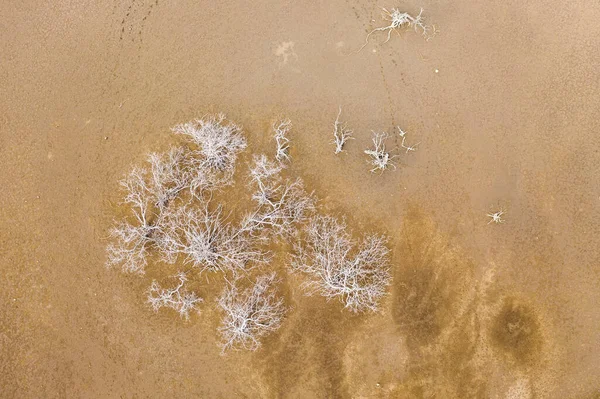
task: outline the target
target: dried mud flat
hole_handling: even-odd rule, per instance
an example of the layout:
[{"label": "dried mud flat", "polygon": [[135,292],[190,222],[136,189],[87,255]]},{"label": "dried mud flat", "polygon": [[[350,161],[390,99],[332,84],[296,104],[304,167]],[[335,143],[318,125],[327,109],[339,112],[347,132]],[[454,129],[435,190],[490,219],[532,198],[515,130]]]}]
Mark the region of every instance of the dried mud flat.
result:
[{"label": "dried mud flat", "polygon": [[[127,0],[123,2],[3,2],[0,6],[0,171],[0,266],[0,396],[8,398],[76,397],[419,398],[597,398],[600,394],[600,255],[600,175],[599,72],[600,3],[591,1],[549,2],[434,1],[384,4],[364,1],[280,2]],[[394,280],[378,314],[353,315],[319,297],[304,298],[294,277],[284,280],[285,298],[293,308],[281,327],[256,353],[231,352],[221,357],[215,330],[219,318],[209,305],[187,324],[170,312],[152,313],[142,299],[153,272],[141,279],[104,268],[107,230],[119,211],[118,179],[149,152],[168,147],[170,126],[220,110],[244,126],[251,153],[274,150],[268,127],[281,115],[294,121],[291,169],[318,195],[325,210],[345,215],[354,232],[377,230],[390,236]],[[396,171],[373,176],[361,151],[369,145],[371,130],[390,130],[398,124],[422,143]],[[394,35],[386,45],[379,36],[356,55],[369,29],[380,25],[380,6],[419,10],[440,30],[429,42],[413,32]],[[334,156],[330,139],[339,104],[357,139],[348,143],[348,153]],[[488,225],[486,215],[500,205],[507,209],[506,223]],[[212,291],[208,280],[202,293],[210,303]]]}]

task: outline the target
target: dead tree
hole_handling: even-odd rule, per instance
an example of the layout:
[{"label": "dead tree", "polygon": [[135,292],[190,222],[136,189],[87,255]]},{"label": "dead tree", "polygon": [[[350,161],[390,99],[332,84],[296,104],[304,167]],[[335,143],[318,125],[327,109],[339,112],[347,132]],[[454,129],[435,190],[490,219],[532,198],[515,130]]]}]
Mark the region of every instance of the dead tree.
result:
[{"label": "dead tree", "polygon": [[189,313],[194,310],[196,310],[196,305],[204,300],[200,298],[193,292],[189,292],[184,286],[187,280],[185,273],[181,272],[175,276],[179,281],[175,287],[171,288],[164,288],[154,279],[148,290],[147,302],[151,305],[154,311],[156,312],[163,307],[171,308],[178,312],[181,317],[186,320],[189,320]]},{"label": "dead tree", "polygon": [[253,264],[260,264],[269,261],[268,253],[259,249],[257,245],[257,239],[247,232],[229,222],[222,214],[222,206],[217,206],[216,210],[209,210],[209,204],[205,203],[197,207],[183,206],[171,212],[165,217],[164,226],[159,237],[157,237],[157,244],[161,251],[162,260],[172,264],[181,254],[187,262],[201,270],[218,271],[236,273],[245,271]]},{"label": "dead tree", "polygon": [[180,192],[189,187],[192,175],[185,165],[186,159],[185,147],[174,147],[164,154],[153,153],[149,155],[150,168],[149,179],[149,184],[145,187],[148,194],[155,200],[155,204],[159,212],[163,211],[171,200],[178,196]]},{"label": "dead tree", "polygon": [[387,32],[387,39],[383,42],[386,43],[391,39],[391,34],[394,32],[400,34],[399,28],[400,29],[404,27],[413,28],[417,33],[420,28],[424,37],[425,36],[426,38],[431,28],[425,24],[422,14],[423,10],[421,7],[419,14],[415,16],[413,16],[406,12],[401,12],[398,8],[393,8],[389,11],[383,7],[383,19],[388,21],[391,23],[386,26],[373,29],[367,34],[364,45],[357,51],[360,51],[368,44],[370,36],[374,33],[379,32]]},{"label": "dead tree", "polygon": [[486,215],[486,216],[490,218],[488,224],[494,223],[499,224],[501,224],[505,222],[504,218],[504,214],[507,213],[502,209],[500,209],[500,210],[493,213],[490,213]]},{"label": "dead tree", "polygon": [[292,258],[291,269],[306,274],[308,279],[302,285],[308,295],[316,293],[328,298],[339,298],[346,308],[354,312],[373,311],[377,310],[378,302],[385,293],[390,281],[389,262],[389,251],[384,237],[373,235],[366,236],[359,244],[352,239],[344,222],[338,222],[334,217],[318,215],[312,219],[306,229],[304,240],[295,246],[295,253]]},{"label": "dead tree", "polygon": [[287,162],[290,160],[289,151],[289,143],[290,141],[287,135],[291,129],[292,124],[288,118],[277,123],[273,124],[273,129],[275,133],[274,138],[276,141],[277,148],[275,158],[280,163]]},{"label": "dead tree", "polygon": [[265,155],[254,157],[254,165],[250,171],[250,185],[255,190],[252,197],[258,206],[246,215],[242,224],[242,230],[249,232],[253,235],[260,235],[267,231],[279,237],[291,236],[295,234],[298,223],[303,222],[308,214],[314,210],[314,200],[310,194],[306,193],[301,179],[290,180],[282,179],[280,175],[281,167],[268,160]]},{"label": "dead tree", "polygon": [[352,130],[348,129],[345,122],[343,123],[339,121],[341,115],[342,109],[340,105],[338,114],[334,123],[334,129],[333,136],[334,134],[334,139],[332,143],[336,146],[335,150],[335,154],[338,154],[343,151],[343,147],[348,140],[353,139],[352,134]]},{"label": "dead tree", "polygon": [[397,169],[393,161],[398,155],[392,155],[386,150],[385,141],[389,136],[386,132],[379,133],[373,132],[373,148],[365,150],[364,153],[370,157],[369,162],[373,168],[369,171],[373,172],[380,171],[381,173],[390,167]]},{"label": "dead tree", "polygon": [[223,352],[231,348],[243,348],[249,350],[255,350],[259,348],[261,338],[279,328],[286,310],[282,298],[276,298],[275,291],[276,277],[273,273],[258,278],[253,286],[242,291],[238,287],[235,282],[227,286],[219,299],[218,303],[224,314],[219,330],[222,336],[222,348]]},{"label": "dead tree", "polygon": [[176,126],[172,129],[174,133],[188,136],[191,140],[199,149],[195,151],[197,153],[197,157],[201,162],[198,166],[207,168],[215,172],[221,172],[227,177],[232,176],[238,154],[246,148],[247,144],[240,127],[232,122],[225,122],[225,117],[222,113],[214,117],[207,117],[182,124]]},{"label": "dead tree", "polygon": [[107,267],[120,265],[125,272],[140,274],[144,274],[149,248],[153,245],[156,232],[161,228],[161,216],[160,211],[164,204],[167,197],[167,188],[155,186],[161,180],[153,176],[152,180],[148,178],[149,171],[135,167],[120,183],[127,193],[123,202],[131,206],[132,216],[120,222],[110,230],[110,236],[114,241],[107,246]]}]

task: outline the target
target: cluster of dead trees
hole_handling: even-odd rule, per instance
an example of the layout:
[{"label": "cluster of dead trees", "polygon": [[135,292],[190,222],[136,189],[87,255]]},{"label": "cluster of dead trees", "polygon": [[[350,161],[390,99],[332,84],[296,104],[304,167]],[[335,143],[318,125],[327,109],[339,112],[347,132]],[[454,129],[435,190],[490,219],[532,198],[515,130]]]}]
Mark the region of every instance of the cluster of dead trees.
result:
[{"label": "cluster of dead trees", "polygon": [[[235,348],[258,349],[261,338],[280,327],[288,309],[278,287],[280,280],[269,267],[273,256],[271,243],[282,241],[294,243],[292,253],[288,255],[288,271],[302,275],[304,292],[338,299],[352,312],[375,311],[390,281],[388,250],[385,237],[375,234],[355,239],[343,220],[319,213],[314,195],[306,191],[301,179],[286,177],[284,171],[290,159],[289,150],[291,124],[288,119],[273,125],[276,152],[272,159],[265,155],[255,155],[245,174],[245,189],[252,204],[243,216],[227,211],[227,204],[215,200],[233,184],[237,158],[248,145],[241,128],[220,114],[175,126],[173,132],[186,138],[183,143],[161,154],[150,153],[146,167],[136,167],[121,181],[129,214],[111,229],[111,242],[107,248],[107,266],[120,268],[127,273],[144,274],[149,262],[175,265],[181,269],[165,288],[157,281],[152,282],[147,292],[147,301],[155,311],[165,307],[176,311],[185,319],[205,305],[202,297],[188,287],[191,281],[204,273],[221,273],[226,285],[216,304],[222,313],[220,331],[223,349]],[[342,150],[343,143],[351,133],[336,120],[336,153]]]}]

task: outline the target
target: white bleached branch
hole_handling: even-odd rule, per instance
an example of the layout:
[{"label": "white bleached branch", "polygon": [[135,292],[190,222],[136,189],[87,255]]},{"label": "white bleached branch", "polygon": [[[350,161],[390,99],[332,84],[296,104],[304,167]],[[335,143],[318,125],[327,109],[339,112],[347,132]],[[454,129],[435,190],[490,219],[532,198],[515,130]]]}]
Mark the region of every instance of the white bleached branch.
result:
[{"label": "white bleached branch", "polygon": [[397,127],[400,137],[402,137],[401,147],[405,149],[406,149],[406,153],[413,151],[416,151],[417,147],[420,143],[420,142],[416,144],[410,146],[405,144],[406,136],[406,132],[405,132],[399,127]]},{"label": "white bleached branch", "polygon": [[273,138],[276,140],[277,148],[275,157],[278,162],[282,163],[290,160],[289,151],[289,145],[290,141],[287,135],[291,129],[292,125],[290,119],[282,120],[278,123],[273,124],[273,129],[275,133]]},{"label": "white bleached branch", "polygon": [[334,140],[332,143],[336,146],[335,150],[335,154],[338,154],[343,151],[343,148],[345,144],[349,139],[353,139],[352,134],[352,130],[349,130],[346,125],[346,122],[340,122],[339,119],[341,115],[342,109],[340,105],[338,114],[336,119],[334,123]]}]

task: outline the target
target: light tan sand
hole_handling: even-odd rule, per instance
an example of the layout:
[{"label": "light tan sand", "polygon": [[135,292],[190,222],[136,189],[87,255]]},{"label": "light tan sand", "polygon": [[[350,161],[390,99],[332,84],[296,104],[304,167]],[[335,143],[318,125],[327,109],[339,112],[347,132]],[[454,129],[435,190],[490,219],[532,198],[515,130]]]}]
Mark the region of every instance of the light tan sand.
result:
[{"label": "light tan sand", "polygon": [[[197,1],[133,0],[107,2],[8,0],[0,5],[0,396],[8,398],[78,397],[327,398],[341,397],[454,398],[592,398],[600,388],[600,126],[599,122],[600,4],[596,1],[431,1],[394,4],[362,1]],[[209,303],[187,324],[168,312],[152,313],[144,303],[143,292],[158,269],[141,279],[104,268],[107,229],[118,214],[118,179],[134,164],[171,143],[170,126],[218,110],[245,127],[252,151],[273,151],[267,128],[279,115],[293,119],[292,172],[302,177],[330,212],[345,214],[355,231],[378,230],[392,237],[394,283],[379,315],[351,316],[334,302],[302,297],[295,278],[286,281],[287,298],[294,307],[282,328],[257,353],[220,356],[215,330],[219,318]],[[389,130],[399,124],[419,146],[397,171],[370,175],[363,150],[370,142],[371,130]],[[380,35],[356,55],[368,31],[382,24],[379,7],[403,7],[414,14],[420,6],[440,32],[428,42],[412,31],[395,36],[384,46]],[[345,154],[334,157],[330,134],[339,104],[356,135]],[[505,224],[489,225],[485,215],[502,205],[507,211]]]}]

